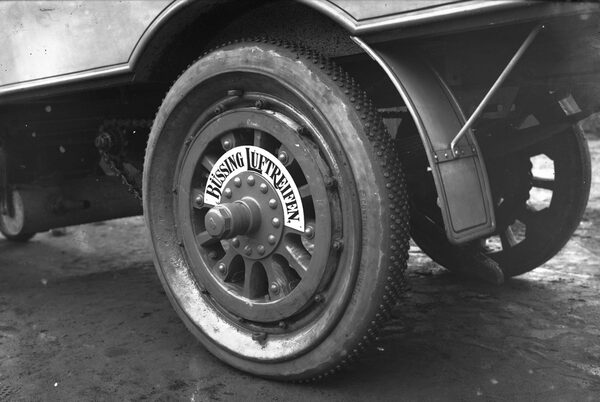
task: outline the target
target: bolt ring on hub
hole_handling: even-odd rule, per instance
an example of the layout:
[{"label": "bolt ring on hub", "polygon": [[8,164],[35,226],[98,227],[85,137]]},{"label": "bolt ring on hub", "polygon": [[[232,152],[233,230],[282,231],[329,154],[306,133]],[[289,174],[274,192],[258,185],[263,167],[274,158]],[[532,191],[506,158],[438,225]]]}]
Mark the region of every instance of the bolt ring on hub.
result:
[{"label": "bolt ring on hub", "polygon": [[[205,216],[205,227],[207,232],[212,238],[222,240],[231,239],[231,247],[246,258],[254,260],[261,260],[269,256],[277,247],[283,235],[284,224],[283,226],[284,217],[282,206],[276,199],[277,195],[275,188],[262,177],[254,173],[243,172],[234,177],[240,179],[241,183],[240,187],[231,184],[224,186],[226,196],[222,198],[233,201],[219,204],[209,209]],[[259,188],[264,184],[268,190],[264,193]],[[253,185],[248,184],[249,178]]]},{"label": "bolt ring on hub", "polygon": [[[238,97],[221,103],[220,115],[204,120],[190,136],[192,140],[181,162],[175,199],[178,222],[183,223],[178,228],[186,255],[190,262],[198,281],[218,306],[234,316],[258,323],[277,322],[303,311],[321,289],[331,259],[337,257],[332,247],[332,220],[331,188],[327,189],[324,183],[331,173],[308,138],[300,136],[302,118],[294,113],[280,113],[291,108],[273,98],[264,103],[279,111],[257,109],[252,98]],[[299,211],[295,210],[294,198],[299,200]]]}]

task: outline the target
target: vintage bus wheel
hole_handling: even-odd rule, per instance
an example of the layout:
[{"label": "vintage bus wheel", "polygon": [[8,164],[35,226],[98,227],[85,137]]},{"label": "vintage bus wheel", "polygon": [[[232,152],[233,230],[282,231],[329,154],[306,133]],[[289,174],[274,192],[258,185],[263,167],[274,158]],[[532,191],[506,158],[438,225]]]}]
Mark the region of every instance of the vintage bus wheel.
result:
[{"label": "vintage bus wheel", "polygon": [[401,289],[408,248],[408,205],[403,176],[392,144],[375,109],[353,80],[336,66],[311,51],[288,44],[259,40],[229,44],[197,60],[174,84],[160,108],[150,136],[144,170],[144,206],[159,275],[177,313],[208,350],[234,367],[266,377],[299,380],[327,375],[353,360],[369,343],[385,319]]},{"label": "vintage bus wheel", "polygon": [[591,176],[591,162],[586,140],[579,130],[569,129],[513,155],[488,161],[488,170],[496,208],[497,232],[494,236],[460,247],[451,245],[441,233],[439,225],[434,223],[437,218],[429,216],[421,210],[414,210],[412,237],[415,241],[433,260],[450,269],[459,272],[469,267],[463,267],[465,253],[482,252],[499,264],[505,276],[510,277],[531,271],[556,255],[568,241],[577,227],[585,210],[590,190]]},{"label": "vintage bus wheel", "polygon": [[17,191],[12,191],[12,211],[8,214],[0,214],[0,233],[8,240],[14,242],[27,242],[37,234],[35,233],[24,232],[23,228],[25,217],[25,213],[22,199]]}]

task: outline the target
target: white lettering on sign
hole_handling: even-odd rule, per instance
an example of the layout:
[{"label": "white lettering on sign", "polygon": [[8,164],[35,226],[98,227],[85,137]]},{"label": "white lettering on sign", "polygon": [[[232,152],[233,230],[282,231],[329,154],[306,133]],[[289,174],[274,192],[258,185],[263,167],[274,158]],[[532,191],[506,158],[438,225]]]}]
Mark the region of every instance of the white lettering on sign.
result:
[{"label": "white lettering on sign", "polygon": [[251,146],[239,146],[228,151],[218,159],[208,177],[204,195],[204,202],[209,205],[216,205],[220,203],[222,193],[229,181],[242,172],[250,171],[259,174],[275,188],[281,203],[284,207],[284,224],[293,229],[304,232],[304,217],[303,208],[299,192],[289,172],[275,156],[259,147]]}]

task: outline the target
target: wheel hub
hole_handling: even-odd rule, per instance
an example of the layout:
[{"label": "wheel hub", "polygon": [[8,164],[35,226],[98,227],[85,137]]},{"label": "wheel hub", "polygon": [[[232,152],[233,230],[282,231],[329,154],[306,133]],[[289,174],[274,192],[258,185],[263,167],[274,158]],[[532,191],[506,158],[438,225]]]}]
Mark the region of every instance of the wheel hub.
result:
[{"label": "wheel hub", "polygon": [[239,254],[251,259],[258,260],[268,257],[278,245],[282,237],[284,217],[283,206],[275,189],[262,175],[250,172],[243,172],[234,176],[223,188],[223,199],[230,201],[216,205],[209,210],[205,217],[206,230],[214,239],[231,239],[230,244]]}]

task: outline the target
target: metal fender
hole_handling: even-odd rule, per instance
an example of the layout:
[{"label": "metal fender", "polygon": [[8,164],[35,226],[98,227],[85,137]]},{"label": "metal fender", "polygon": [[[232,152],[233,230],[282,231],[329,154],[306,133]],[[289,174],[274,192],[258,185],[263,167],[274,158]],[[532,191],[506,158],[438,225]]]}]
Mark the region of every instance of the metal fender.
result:
[{"label": "metal fender", "polygon": [[470,129],[461,137],[453,150],[450,145],[465,123],[465,117],[452,93],[440,77],[415,49],[388,43],[369,45],[357,37],[353,37],[354,41],[382,67],[394,84],[415,121],[431,167],[438,195],[438,204],[442,213],[446,234],[450,242],[458,245],[480,237],[488,236],[495,231],[495,220],[490,187],[485,166],[478,144]]}]

